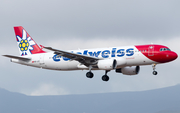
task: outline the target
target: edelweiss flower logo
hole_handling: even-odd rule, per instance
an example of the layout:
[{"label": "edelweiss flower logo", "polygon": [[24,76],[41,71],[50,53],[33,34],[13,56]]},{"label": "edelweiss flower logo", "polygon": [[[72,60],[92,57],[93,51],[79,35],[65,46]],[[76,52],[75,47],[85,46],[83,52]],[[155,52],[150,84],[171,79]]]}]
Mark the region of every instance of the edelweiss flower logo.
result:
[{"label": "edelweiss flower logo", "polygon": [[31,46],[35,45],[35,42],[30,38],[32,37],[27,37],[27,34],[25,30],[23,30],[22,38],[19,36],[18,35],[16,36],[18,40],[17,42],[20,50],[21,56],[27,55],[31,54],[31,50],[35,49]]}]

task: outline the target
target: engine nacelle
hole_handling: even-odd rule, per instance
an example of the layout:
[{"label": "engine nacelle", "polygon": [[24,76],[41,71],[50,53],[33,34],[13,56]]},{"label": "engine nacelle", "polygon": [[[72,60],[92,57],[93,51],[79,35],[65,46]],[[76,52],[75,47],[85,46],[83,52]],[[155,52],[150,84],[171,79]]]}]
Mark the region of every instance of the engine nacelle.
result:
[{"label": "engine nacelle", "polygon": [[125,66],[126,64],[126,59],[122,57],[120,58],[116,58],[117,64],[117,68],[120,68]]},{"label": "engine nacelle", "polygon": [[111,70],[116,68],[117,66],[117,61],[114,59],[108,59],[104,60],[99,60],[97,64],[98,68],[104,70]]},{"label": "engine nacelle", "polygon": [[118,69],[116,69],[117,74],[118,73],[121,73],[125,75],[137,75],[139,73],[140,69],[140,67],[138,66],[134,66],[132,67],[125,67]]}]

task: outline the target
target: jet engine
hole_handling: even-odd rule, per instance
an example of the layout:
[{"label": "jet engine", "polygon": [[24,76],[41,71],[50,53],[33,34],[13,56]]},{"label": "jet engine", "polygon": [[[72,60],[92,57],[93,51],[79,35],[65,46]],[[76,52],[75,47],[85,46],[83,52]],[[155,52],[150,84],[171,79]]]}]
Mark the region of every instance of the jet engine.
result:
[{"label": "jet engine", "polygon": [[140,67],[138,66],[133,66],[131,67],[125,67],[118,69],[116,69],[117,74],[118,73],[121,73],[125,75],[137,75],[139,73],[140,69]]},{"label": "jet engine", "polygon": [[116,68],[117,66],[117,61],[114,59],[108,59],[104,60],[99,60],[97,64],[98,68],[104,70],[111,70]]},{"label": "jet engine", "polygon": [[120,68],[125,66],[126,65],[126,61],[125,58],[121,57],[122,58],[116,58],[117,64],[117,68]]}]

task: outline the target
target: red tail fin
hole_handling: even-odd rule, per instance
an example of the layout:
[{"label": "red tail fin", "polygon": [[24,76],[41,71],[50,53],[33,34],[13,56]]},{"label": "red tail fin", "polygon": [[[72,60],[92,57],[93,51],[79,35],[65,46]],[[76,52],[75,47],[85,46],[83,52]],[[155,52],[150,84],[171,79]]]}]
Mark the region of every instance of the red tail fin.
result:
[{"label": "red tail fin", "polygon": [[45,51],[43,51],[31,37],[27,32],[22,26],[16,26],[18,27],[14,27],[14,29],[15,33],[18,46],[20,53],[21,56],[34,54],[41,53],[45,53]]}]

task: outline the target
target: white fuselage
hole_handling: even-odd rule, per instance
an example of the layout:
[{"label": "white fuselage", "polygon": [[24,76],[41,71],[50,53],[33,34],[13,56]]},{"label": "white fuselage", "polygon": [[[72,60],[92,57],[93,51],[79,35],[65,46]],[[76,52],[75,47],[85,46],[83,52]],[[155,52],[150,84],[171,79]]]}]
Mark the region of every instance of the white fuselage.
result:
[{"label": "white fuselage", "polygon": [[[68,52],[70,52],[96,57],[104,59],[117,59],[115,60],[119,61],[120,65],[117,65],[116,69],[117,68],[121,68],[127,66],[147,65],[148,65],[156,63],[156,64],[158,63],[149,59],[145,56],[134,46],[125,46],[123,47],[118,47],[104,48],[92,49],[74,50]],[[69,59],[65,57],[59,56],[55,54],[53,53],[55,52],[50,52],[46,53],[34,54],[25,56],[23,57],[31,58],[31,60],[29,61],[25,61],[16,59],[12,59],[12,63],[13,62],[25,65],[36,67],[47,69],[56,70],[82,70],[86,69],[88,70],[89,68],[77,61]],[[98,68],[92,68],[92,70],[98,70]],[[124,63],[122,66],[121,61],[125,62]]]}]

